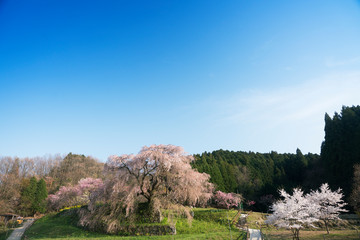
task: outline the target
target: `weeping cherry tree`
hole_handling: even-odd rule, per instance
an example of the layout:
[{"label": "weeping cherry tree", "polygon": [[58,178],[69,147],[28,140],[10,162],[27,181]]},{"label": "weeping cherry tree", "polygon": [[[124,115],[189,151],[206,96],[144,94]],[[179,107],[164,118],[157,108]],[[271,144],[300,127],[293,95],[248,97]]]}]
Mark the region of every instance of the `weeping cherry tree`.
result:
[{"label": "weeping cherry tree", "polygon": [[107,224],[107,231],[111,232],[117,229],[120,224],[119,219],[126,219],[130,221],[140,215],[145,216],[149,216],[150,221],[159,221],[160,209],[167,209],[177,206],[204,206],[212,196],[213,186],[209,181],[209,175],[205,173],[200,173],[191,167],[190,162],[194,160],[191,155],[187,155],[181,147],[170,145],[152,145],[148,147],[144,146],[138,154],[132,155],[111,156],[105,166],[106,174],[108,178],[103,187],[94,192],[91,197],[92,199],[89,205],[89,209],[93,214],[83,216],[81,220],[82,225],[94,226],[94,220],[99,219]]}]

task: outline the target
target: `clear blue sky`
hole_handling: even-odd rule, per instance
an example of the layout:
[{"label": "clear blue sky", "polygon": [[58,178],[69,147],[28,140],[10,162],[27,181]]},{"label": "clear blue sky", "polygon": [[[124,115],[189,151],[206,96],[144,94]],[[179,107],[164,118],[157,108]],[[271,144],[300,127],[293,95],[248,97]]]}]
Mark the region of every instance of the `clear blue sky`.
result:
[{"label": "clear blue sky", "polygon": [[360,1],[340,0],[258,1],[178,0],[150,1],[120,0],[115,1],[19,0],[0,0],[0,156],[39,156],[58,153],[65,154],[69,152],[91,155],[105,161],[109,155],[138,152],[143,145],[158,144],[171,144],[183,146],[186,152],[193,153],[221,149],[261,152],[294,152],[298,147],[304,152],[319,153],[324,136],[324,114],[341,110],[342,105],[360,105]]}]

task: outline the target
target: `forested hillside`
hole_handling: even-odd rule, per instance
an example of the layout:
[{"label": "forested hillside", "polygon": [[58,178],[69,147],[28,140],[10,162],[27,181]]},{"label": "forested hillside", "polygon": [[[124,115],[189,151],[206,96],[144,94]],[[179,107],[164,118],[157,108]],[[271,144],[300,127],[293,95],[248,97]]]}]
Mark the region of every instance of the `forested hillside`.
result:
[{"label": "forested hillside", "polygon": [[308,153],[304,156],[298,148],[295,154],[280,154],[276,152],[267,153],[241,152],[218,150],[211,153],[206,152],[200,155],[195,155],[196,159],[192,165],[201,172],[205,172],[211,175],[210,181],[216,185],[217,189],[226,192],[233,192],[242,194],[245,198],[258,201],[259,199],[264,198],[270,194],[276,197],[278,188],[290,189],[294,187],[301,186],[307,189],[314,188],[314,186],[320,184],[319,174],[312,174],[313,169],[318,169],[320,155]]}]

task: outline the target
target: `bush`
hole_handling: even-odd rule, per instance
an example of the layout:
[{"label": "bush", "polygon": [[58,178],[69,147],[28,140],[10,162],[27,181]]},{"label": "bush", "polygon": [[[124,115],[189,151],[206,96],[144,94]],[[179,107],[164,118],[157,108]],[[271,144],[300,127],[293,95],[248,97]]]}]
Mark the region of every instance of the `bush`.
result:
[{"label": "bush", "polygon": [[214,205],[215,207],[224,209],[237,208],[241,202],[241,195],[233,193],[225,193],[221,191],[217,191],[213,196],[212,201],[213,199]]}]

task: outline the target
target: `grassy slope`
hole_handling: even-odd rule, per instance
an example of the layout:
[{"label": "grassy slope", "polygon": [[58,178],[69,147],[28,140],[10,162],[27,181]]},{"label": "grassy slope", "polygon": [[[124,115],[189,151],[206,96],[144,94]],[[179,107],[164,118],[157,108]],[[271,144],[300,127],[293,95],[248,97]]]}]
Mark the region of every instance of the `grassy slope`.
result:
[{"label": "grassy slope", "polygon": [[241,239],[245,234],[232,227],[230,236],[227,217],[230,219],[236,214],[236,211],[220,211],[208,209],[194,209],[195,216],[191,224],[185,219],[180,218],[176,220],[177,235],[171,236],[149,236],[127,237],[108,235],[86,231],[76,226],[77,219],[76,216],[69,214],[50,214],[35,222],[31,228],[27,230],[25,234],[28,239],[51,239],[55,238],[78,239],[140,239],[220,239]]},{"label": "grassy slope", "polygon": [[8,229],[0,228],[0,240],[6,240],[10,235],[13,230],[12,229]]}]

